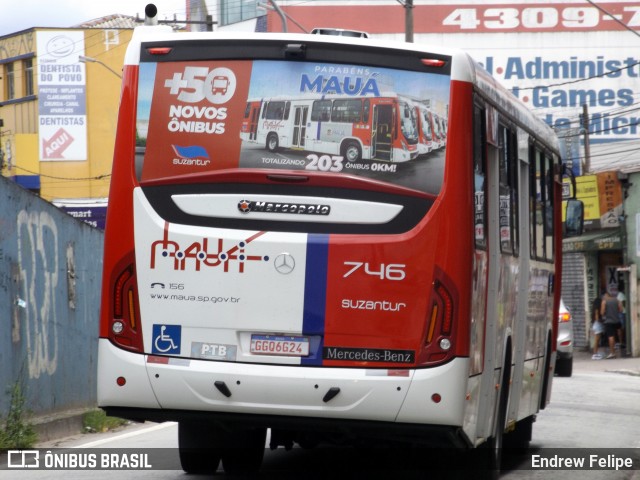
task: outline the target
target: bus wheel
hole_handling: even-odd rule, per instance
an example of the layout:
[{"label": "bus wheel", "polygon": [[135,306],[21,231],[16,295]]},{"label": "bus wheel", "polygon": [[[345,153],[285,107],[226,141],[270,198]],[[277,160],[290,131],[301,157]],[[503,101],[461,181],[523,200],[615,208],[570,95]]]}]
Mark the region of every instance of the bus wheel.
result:
[{"label": "bus wheel", "polygon": [[266,142],[266,147],[270,152],[274,152],[278,149],[279,145],[279,142],[277,134],[272,132],[268,134]]},{"label": "bus wheel", "polygon": [[182,468],[187,474],[212,474],[216,472],[222,455],[222,445],[215,440],[221,436],[214,434],[221,430],[216,425],[205,423],[179,422],[178,427],[178,436],[179,456]]},{"label": "bus wheel", "polygon": [[503,449],[505,437],[504,428],[506,421],[509,391],[510,369],[510,356],[508,356],[505,362],[505,366],[499,395],[499,399],[496,414],[494,435],[472,453],[475,455],[474,461],[478,475],[474,478],[484,480],[498,480],[500,476]]},{"label": "bus wheel", "polygon": [[[500,470],[502,459],[503,437],[503,428],[498,427],[496,430],[495,435],[491,438],[481,447],[482,464],[480,468],[480,474],[478,478],[488,480],[497,480],[500,475]],[[498,412],[499,418],[504,419],[504,412]]]},{"label": "bus wheel", "polygon": [[532,427],[534,419],[534,416],[530,416],[517,422],[514,430],[509,433],[504,435],[504,446],[507,452],[510,450],[518,454],[524,453],[529,447],[532,436]]},{"label": "bus wheel", "polygon": [[224,451],[222,455],[222,464],[226,474],[235,475],[245,475],[255,473],[259,470],[262,464],[265,449],[266,435],[266,428],[258,428],[249,430],[240,430],[232,434],[228,447]]},{"label": "bus wheel", "polygon": [[359,161],[362,157],[362,151],[360,146],[357,142],[353,141],[348,141],[343,144],[342,150],[342,154],[345,159],[349,162],[355,162]]},{"label": "bus wheel", "polygon": [[563,377],[572,377],[572,358],[557,358],[556,361],[555,371],[558,376]]}]

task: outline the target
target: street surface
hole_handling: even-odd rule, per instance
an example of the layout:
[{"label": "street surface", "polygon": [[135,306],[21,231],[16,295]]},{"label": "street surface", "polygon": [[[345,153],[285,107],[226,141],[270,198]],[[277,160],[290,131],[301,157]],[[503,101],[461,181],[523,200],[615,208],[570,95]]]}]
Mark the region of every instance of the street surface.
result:
[{"label": "street surface", "polygon": [[[563,449],[575,449],[582,454],[600,454],[602,448],[615,449],[636,449],[630,452],[636,465],[640,463],[640,359],[630,358],[611,360],[592,361],[587,353],[579,353],[574,361],[574,375],[569,378],[554,378],[552,404],[539,414],[533,430],[532,450],[525,455],[507,458],[502,480],[578,479],[583,480],[640,480],[640,471],[618,470],[530,470],[531,455],[540,449],[551,449],[560,456],[577,452]],[[357,450],[342,448],[337,449],[278,451],[266,450],[262,472],[257,478],[381,478],[398,479],[431,478],[415,468],[406,469],[408,462],[415,462],[415,456],[381,450],[375,456]],[[135,424],[116,432],[83,435],[39,445],[40,448],[72,448],[76,447],[100,449],[115,448],[139,449],[166,448],[167,463],[179,466],[177,444],[177,425],[172,423],[162,424]],[[187,475],[181,470],[118,471],[45,470],[33,471],[15,470],[9,471],[0,469],[0,479],[23,480],[35,479],[68,480],[89,478],[93,480],[136,479],[180,480],[207,478],[206,476]],[[216,478],[232,478],[219,471]],[[462,478],[474,478],[470,473]],[[328,473],[317,476],[318,471]],[[437,478],[449,478],[447,474]]]}]

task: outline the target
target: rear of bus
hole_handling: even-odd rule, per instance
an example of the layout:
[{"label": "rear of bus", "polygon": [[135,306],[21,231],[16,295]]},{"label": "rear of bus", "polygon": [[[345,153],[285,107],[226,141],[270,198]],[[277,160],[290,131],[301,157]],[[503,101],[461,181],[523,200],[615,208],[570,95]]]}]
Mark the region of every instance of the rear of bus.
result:
[{"label": "rear of bus", "polygon": [[[468,373],[470,284],[473,244],[471,142],[472,92],[466,56],[393,48],[367,40],[315,35],[243,35],[158,33],[154,26],[137,29],[126,56],[106,236],[99,355],[99,404],[110,414],[140,420],[181,421],[181,448],[208,437],[213,428],[223,437],[238,428],[261,432],[271,427],[273,441],[308,443],[333,435],[420,439],[464,445],[461,429]],[[308,151],[271,152],[264,146],[240,138],[248,99],[318,95],[307,86],[321,84],[328,94],[348,97],[366,91],[372,99],[389,91],[425,104],[449,117],[449,135],[458,139],[442,149],[401,164],[369,160],[350,163],[341,156]],[[340,131],[324,131],[324,135],[340,136]],[[356,117],[364,112],[342,112]]]}]

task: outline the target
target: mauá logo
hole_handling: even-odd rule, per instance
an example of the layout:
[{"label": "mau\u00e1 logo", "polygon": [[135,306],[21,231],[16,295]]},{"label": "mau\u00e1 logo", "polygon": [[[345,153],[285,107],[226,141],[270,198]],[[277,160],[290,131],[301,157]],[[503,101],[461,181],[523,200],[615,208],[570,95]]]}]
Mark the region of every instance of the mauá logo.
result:
[{"label": "mau\u00e1 logo", "polygon": [[312,92],[324,94],[333,94],[355,96],[363,96],[367,95],[374,96],[380,96],[378,86],[375,78],[371,77],[365,79],[361,77],[351,77],[349,76],[339,77],[335,75],[330,76],[320,75],[316,76],[313,80],[306,74],[302,74],[300,88],[300,92]]}]

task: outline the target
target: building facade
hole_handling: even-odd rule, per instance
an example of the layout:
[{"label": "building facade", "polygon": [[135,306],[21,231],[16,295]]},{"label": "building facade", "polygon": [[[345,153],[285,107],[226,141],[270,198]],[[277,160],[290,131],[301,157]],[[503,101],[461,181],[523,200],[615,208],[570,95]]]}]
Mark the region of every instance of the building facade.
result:
[{"label": "building facade", "polygon": [[0,101],[2,174],[47,200],[62,207],[71,205],[70,210],[99,227],[103,217],[108,191],[121,82],[120,73],[126,48],[132,33],[132,28],[85,28],[67,29],[34,28],[0,38]]}]

